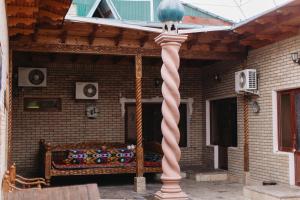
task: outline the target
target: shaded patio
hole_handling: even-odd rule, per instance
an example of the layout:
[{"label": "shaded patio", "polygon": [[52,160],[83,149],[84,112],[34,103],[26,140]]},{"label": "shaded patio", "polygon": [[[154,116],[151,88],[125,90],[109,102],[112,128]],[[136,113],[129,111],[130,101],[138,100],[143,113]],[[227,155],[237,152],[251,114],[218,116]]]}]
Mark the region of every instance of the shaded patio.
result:
[{"label": "shaded patio", "polygon": [[[195,200],[216,200],[220,199],[233,200],[244,200],[243,193],[243,185],[239,183],[233,182],[224,181],[220,182],[197,182],[193,180],[187,179],[182,179],[181,185],[184,191],[188,194],[190,199]],[[101,194],[101,198],[106,199],[140,199],[140,200],[144,199],[149,200],[153,199],[153,194],[161,188],[161,184],[158,182],[154,182],[152,183],[148,183],[147,188],[147,193],[143,194],[139,194],[133,191],[133,186],[129,185],[115,186],[117,185],[109,186],[99,186],[99,190]]]},{"label": "shaded patio", "polygon": [[[54,82],[49,82],[55,92],[46,89],[34,90],[17,88],[15,79],[19,60],[13,56],[9,59],[11,63],[10,76],[10,86],[13,90],[10,94],[9,110],[16,116],[8,119],[14,127],[9,126],[9,163],[16,159],[17,165],[23,165],[20,171],[22,173],[37,173],[39,166],[32,163],[37,163],[38,141],[42,136],[59,143],[66,141],[70,142],[70,138],[74,137],[72,142],[77,142],[79,134],[82,134],[82,138],[87,139],[88,130],[87,125],[91,124],[93,129],[100,130],[102,134],[95,134],[88,139],[93,140],[105,140],[98,135],[104,136],[103,132],[110,136],[109,131],[116,132],[115,130],[94,127],[96,123],[92,124],[82,112],[89,103],[82,101],[74,100],[74,83],[79,80],[90,81],[90,77],[94,76],[94,80],[105,82],[110,75],[102,76],[105,71],[115,74],[118,68],[123,76],[126,69],[128,74],[134,74],[134,66],[139,73],[142,69],[152,71],[154,65],[158,70],[162,62],[155,57],[160,57],[160,49],[153,43],[153,39],[159,32],[151,33],[146,30],[129,30],[122,26],[115,26],[91,20],[87,21],[77,18],[73,18],[81,22],[69,21],[63,24],[61,29],[39,29],[33,40],[27,36],[17,36],[11,42],[13,55],[21,54],[19,58],[23,57],[27,58],[26,54],[30,54],[27,67],[36,65],[35,59],[44,58],[47,62],[40,61],[40,65],[49,68],[49,78]],[[182,66],[188,66],[183,68],[183,72],[189,75],[203,72],[200,66],[209,70],[211,64],[221,61],[237,62],[245,58],[246,52],[250,46],[257,48],[270,43],[269,36],[263,35],[261,40],[248,33],[245,39],[239,40],[241,35],[250,31],[242,24],[233,31],[221,30],[215,30],[208,33],[204,30],[198,30],[183,47],[182,54]],[[63,106],[76,105],[76,109],[62,109],[64,117],[71,116],[76,110],[81,115],[74,115],[72,127],[86,120],[85,126],[77,135],[75,131],[70,131],[69,137],[60,130],[61,125],[56,129],[49,123],[50,128],[37,128],[33,131],[31,127],[46,126],[42,123],[31,126],[22,120],[23,125],[28,128],[27,132],[35,136],[25,144],[23,131],[27,129],[18,127],[18,117],[23,117],[32,120],[32,115],[41,120],[42,114],[25,113],[27,107],[23,104],[28,96],[48,95],[57,95],[57,90],[63,102],[69,102]],[[193,114],[193,120],[197,119],[197,123],[202,125],[194,129],[195,135],[191,134],[189,140],[196,143],[183,145],[186,162],[191,165],[196,161],[211,168],[215,158],[213,152],[206,140],[204,132],[204,116],[205,104],[203,100],[210,86],[204,85],[198,76],[193,78],[196,83],[190,78],[186,80],[183,75],[183,86],[192,90],[183,93],[187,98],[192,96],[195,100],[197,106],[195,110],[198,115]],[[183,189],[187,192],[191,199],[244,199],[242,195],[242,184],[227,181],[217,182],[197,182],[193,180],[184,179],[182,183]],[[109,179],[101,176],[99,180],[99,188],[102,198],[113,199],[123,198],[132,199],[151,199],[153,193],[162,186],[159,182],[150,180],[147,193],[139,195],[132,191],[133,187],[131,183],[124,182],[124,184],[118,186],[119,179],[111,185]],[[104,98],[110,95],[114,98],[106,98],[107,102],[103,101],[102,109],[111,103],[118,108],[110,112],[116,114],[112,119],[120,119],[119,141],[124,142],[124,126],[126,119],[120,112],[119,97],[133,98],[139,92],[127,89],[138,82],[131,81],[128,88],[114,92],[117,94],[108,94],[109,87],[117,88],[115,84],[121,77],[117,77],[101,91]],[[245,131],[245,145],[242,147],[245,153],[243,159],[241,156],[240,164],[244,159],[244,172],[249,172],[249,143],[248,132]],[[23,149],[30,149],[29,153],[32,159],[21,162],[22,157],[14,147]],[[161,85],[156,75],[143,78],[150,85]],[[192,160],[191,153],[188,148],[195,150],[200,146],[203,154]],[[149,93],[148,100],[155,99],[159,91],[152,87],[148,87]],[[215,74],[210,73],[210,81],[214,81],[212,86],[220,82],[218,70]],[[58,58],[63,54],[63,61],[68,60],[65,71],[59,65]],[[55,88],[59,76],[68,84],[62,84],[61,88]],[[89,66],[84,62],[80,64],[82,55],[89,56]],[[204,45],[194,41],[202,40],[206,35],[208,44]],[[104,138],[111,142],[115,142],[116,136]],[[110,61],[106,69],[99,63]],[[199,95],[198,87],[208,87]],[[120,85],[127,81],[129,76],[125,75]],[[68,178],[72,184],[76,184],[75,179]],[[145,171],[142,166],[140,173],[141,177]],[[281,29],[273,34],[286,31]],[[138,36],[136,40],[131,38],[133,35]],[[124,70],[119,66],[124,62]],[[284,39],[276,37],[274,41]],[[143,98],[139,97],[138,101],[142,102]],[[142,66],[142,58],[146,64]],[[117,67],[110,72],[112,66]],[[102,67],[97,69],[96,64]],[[51,64],[47,67],[44,63]],[[62,88],[68,92],[62,92]],[[44,113],[44,117],[50,117]],[[115,123],[109,127],[115,127]],[[199,137],[199,131],[203,131]],[[113,38],[110,33],[114,32]],[[215,48],[216,43],[220,45]],[[136,78],[142,80],[141,76]],[[63,122],[72,121],[68,119]],[[26,146],[21,148],[20,144]],[[128,96],[123,97],[124,93]],[[53,113],[52,117],[56,117]],[[15,131],[19,128],[19,132]]]}]

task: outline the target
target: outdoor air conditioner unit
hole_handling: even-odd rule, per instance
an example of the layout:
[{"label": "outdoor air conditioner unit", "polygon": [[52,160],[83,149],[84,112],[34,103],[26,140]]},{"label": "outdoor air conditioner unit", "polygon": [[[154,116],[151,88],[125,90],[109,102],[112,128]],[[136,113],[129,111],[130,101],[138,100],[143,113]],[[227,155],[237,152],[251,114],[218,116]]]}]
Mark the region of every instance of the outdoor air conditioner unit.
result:
[{"label": "outdoor air conditioner unit", "polygon": [[19,67],[18,70],[18,86],[27,87],[46,87],[47,85],[47,69],[45,68],[27,68]]},{"label": "outdoor air conditioner unit", "polygon": [[76,82],[76,99],[88,99],[93,100],[98,99],[98,83],[92,82]]},{"label": "outdoor air conditioner unit", "polygon": [[256,93],[258,88],[257,87],[257,74],[256,69],[244,69],[246,70],[239,71],[235,73],[235,91],[238,93],[248,92],[251,93]]}]

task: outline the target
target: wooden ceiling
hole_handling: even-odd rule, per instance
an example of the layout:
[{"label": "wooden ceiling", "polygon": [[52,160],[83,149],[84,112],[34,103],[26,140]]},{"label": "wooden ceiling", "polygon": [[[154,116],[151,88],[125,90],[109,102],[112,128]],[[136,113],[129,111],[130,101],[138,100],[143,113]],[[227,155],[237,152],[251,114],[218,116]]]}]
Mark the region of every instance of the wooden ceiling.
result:
[{"label": "wooden ceiling", "polygon": [[[101,66],[102,65],[109,65],[113,67],[117,67],[123,65],[134,66],[135,62],[135,56],[126,56],[104,55],[82,54],[58,53],[52,53],[30,52],[16,52],[13,54],[14,66],[16,67],[22,65],[26,65],[30,66],[34,65],[38,65],[42,63],[68,64],[72,63],[81,64],[92,64]],[[185,59],[181,59],[181,67],[197,68],[211,64],[216,63],[213,61],[195,60]],[[143,66],[147,67],[160,66],[162,65],[162,60],[158,57],[143,57]]]},{"label": "wooden ceiling", "polygon": [[[81,53],[102,54],[134,55],[139,52],[147,56],[160,56],[160,47],[154,43],[154,38],[159,34],[138,30],[134,30],[94,24],[64,21],[64,18],[72,0],[6,0],[9,31],[12,49],[21,51],[50,52]],[[187,42],[183,44],[181,51],[181,57],[189,59],[216,60],[234,60],[246,58],[247,50],[261,47],[268,44],[299,34],[300,20],[300,0],[296,0],[287,5],[237,27],[232,30],[226,31],[218,31],[190,34]]]}]

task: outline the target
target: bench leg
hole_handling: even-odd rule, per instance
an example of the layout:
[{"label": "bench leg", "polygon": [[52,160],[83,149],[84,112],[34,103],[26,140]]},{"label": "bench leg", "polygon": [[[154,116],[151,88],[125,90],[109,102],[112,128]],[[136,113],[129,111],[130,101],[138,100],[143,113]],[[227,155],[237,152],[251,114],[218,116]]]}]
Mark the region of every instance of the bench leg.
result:
[{"label": "bench leg", "polygon": [[49,186],[51,185],[51,178],[46,178],[45,181],[48,187]]}]

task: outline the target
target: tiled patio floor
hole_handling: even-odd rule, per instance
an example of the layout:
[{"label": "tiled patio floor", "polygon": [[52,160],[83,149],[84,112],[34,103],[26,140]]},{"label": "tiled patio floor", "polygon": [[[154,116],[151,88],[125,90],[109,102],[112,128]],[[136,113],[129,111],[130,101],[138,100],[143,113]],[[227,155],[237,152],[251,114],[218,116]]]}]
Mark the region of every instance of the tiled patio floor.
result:
[{"label": "tiled patio floor", "polygon": [[[197,182],[193,180],[185,179],[182,182],[182,187],[192,200],[218,200],[222,199],[227,200],[244,200],[242,192],[243,185],[238,183],[226,182]],[[153,199],[153,194],[161,188],[161,184],[157,183],[151,183],[147,185],[147,193],[142,195],[138,194],[133,191],[133,185],[125,185],[111,186],[105,185],[107,186],[99,186],[100,195],[102,199],[138,199],[142,200],[144,199],[149,200]]]}]

